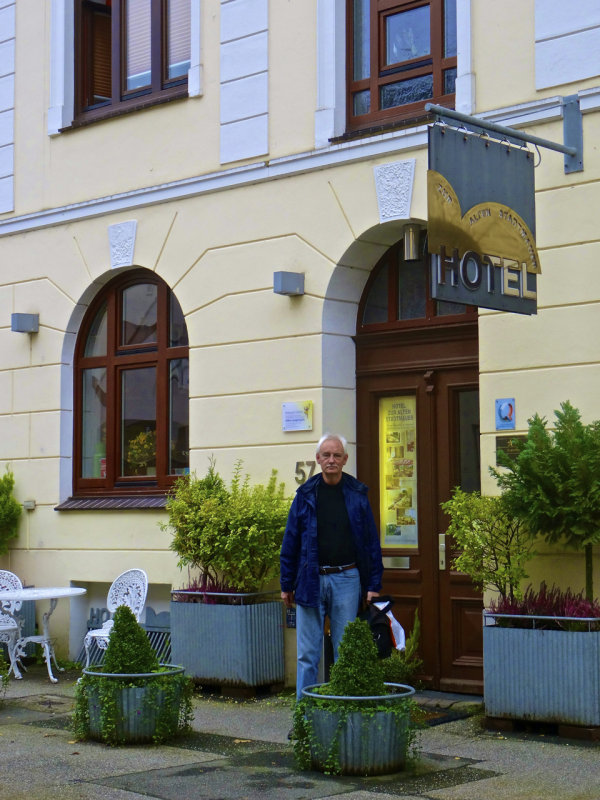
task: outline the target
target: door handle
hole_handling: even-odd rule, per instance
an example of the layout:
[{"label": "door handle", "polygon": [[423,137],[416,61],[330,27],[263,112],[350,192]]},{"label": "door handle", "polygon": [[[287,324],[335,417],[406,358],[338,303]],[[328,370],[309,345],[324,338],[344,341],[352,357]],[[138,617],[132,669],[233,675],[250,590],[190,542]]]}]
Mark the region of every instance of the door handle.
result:
[{"label": "door handle", "polygon": [[438,535],[438,564],[439,570],[446,570],[446,535],[443,533]]}]

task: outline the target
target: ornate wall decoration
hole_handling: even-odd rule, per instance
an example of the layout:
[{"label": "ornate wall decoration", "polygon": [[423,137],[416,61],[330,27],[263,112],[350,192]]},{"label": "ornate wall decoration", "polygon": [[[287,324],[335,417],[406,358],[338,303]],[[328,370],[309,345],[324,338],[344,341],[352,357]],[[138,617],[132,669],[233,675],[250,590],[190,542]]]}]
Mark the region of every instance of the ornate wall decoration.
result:
[{"label": "ornate wall decoration", "polygon": [[381,223],[393,220],[410,218],[410,213],[416,159],[409,159],[389,163],[374,167],[374,174],[380,219]]},{"label": "ornate wall decoration", "polygon": [[137,221],[133,220],[109,226],[108,230],[109,236],[111,264],[111,268],[114,268],[133,265],[133,260],[135,245]]}]

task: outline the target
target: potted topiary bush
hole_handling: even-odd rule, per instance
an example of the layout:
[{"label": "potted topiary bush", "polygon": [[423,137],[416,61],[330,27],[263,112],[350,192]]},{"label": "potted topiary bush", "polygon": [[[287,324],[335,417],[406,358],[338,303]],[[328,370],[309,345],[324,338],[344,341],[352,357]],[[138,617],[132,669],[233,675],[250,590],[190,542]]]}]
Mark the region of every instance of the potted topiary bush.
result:
[{"label": "potted topiary bush", "polygon": [[420,711],[411,697],[416,690],[405,684],[385,683],[382,663],[367,622],[357,619],[347,625],[340,644],[338,661],[332,666],[329,683],[306,687],[294,710],[294,751],[299,766],[304,769],[315,769],[334,774],[367,776],[395,772],[404,769],[407,756],[414,744]]},{"label": "potted topiary bush", "polygon": [[216,470],[215,462],[211,459],[205,477],[184,476],[178,480],[167,502],[168,523],[160,526],[172,534],[171,549],[177,553],[180,567],[186,567],[195,574],[188,587],[172,591],[171,614],[171,641],[173,658],[201,683],[252,687],[282,683],[284,679],[283,624],[281,602],[272,598],[278,592],[269,592],[269,584],[279,575],[279,553],[291,500],[285,494],[284,483],[278,483],[275,469],[267,484],[250,484],[249,476],[242,477],[242,461],[237,462],[229,487]]},{"label": "potted topiary bush", "polygon": [[192,681],[184,676],[184,668],[180,666],[160,665],[146,633],[127,606],[119,606],[115,612],[114,623],[102,668],[84,669],[83,676],[77,684],[74,729],[78,738],[97,739],[111,745],[128,743],[163,742],[188,729],[191,718]]}]

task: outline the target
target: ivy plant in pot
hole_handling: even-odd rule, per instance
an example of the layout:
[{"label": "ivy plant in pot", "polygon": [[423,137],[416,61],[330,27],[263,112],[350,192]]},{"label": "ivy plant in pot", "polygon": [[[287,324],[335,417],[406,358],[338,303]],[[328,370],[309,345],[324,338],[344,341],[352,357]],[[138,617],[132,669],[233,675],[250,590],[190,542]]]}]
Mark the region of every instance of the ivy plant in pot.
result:
[{"label": "ivy plant in pot", "polygon": [[282,684],[284,677],[282,606],[279,600],[273,600],[269,587],[279,573],[279,553],[291,501],[285,494],[284,483],[277,483],[277,472],[273,471],[267,484],[251,484],[249,476],[242,476],[242,461],[236,463],[231,483],[227,485],[216,469],[215,461],[211,458],[205,477],[184,476],[178,480],[167,502],[168,522],[160,526],[172,534],[171,548],[178,554],[180,568],[186,567],[196,576],[187,588],[173,591],[171,606],[171,643],[174,661],[185,666],[187,672],[203,684],[247,686]]},{"label": "ivy plant in pot", "polygon": [[316,769],[333,774],[370,776],[400,771],[405,767],[407,756],[414,746],[420,713],[412,697],[415,691],[411,686],[384,682],[383,666],[367,622],[357,619],[347,625],[340,644],[338,661],[332,666],[329,683],[306,687],[294,710],[294,752],[299,766],[304,769]]},{"label": "ivy plant in pot", "polygon": [[184,676],[184,670],[181,666],[160,665],[146,633],[127,606],[119,606],[115,612],[114,621],[102,669],[83,669],[83,676],[77,684],[74,726],[75,735],[81,739],[96,739],[111,745],[130,743],[161,742],[189,729],[192,712],[192,680]]}]

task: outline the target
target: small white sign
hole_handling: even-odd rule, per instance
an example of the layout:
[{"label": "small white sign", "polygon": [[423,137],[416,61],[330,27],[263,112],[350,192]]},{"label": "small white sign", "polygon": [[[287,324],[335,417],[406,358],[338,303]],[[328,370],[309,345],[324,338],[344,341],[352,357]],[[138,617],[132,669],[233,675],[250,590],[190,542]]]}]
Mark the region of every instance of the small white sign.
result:
[{"label": "small white sign", "polygon": [[282,404],[282,429],[284,432],[295,431],[309,431],[313,429],[313,401],[301,401],[299,402],[286,402]]}]

